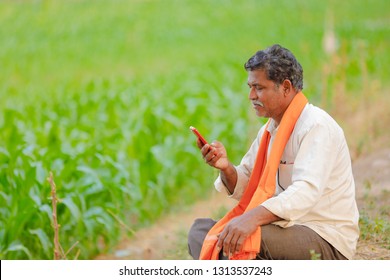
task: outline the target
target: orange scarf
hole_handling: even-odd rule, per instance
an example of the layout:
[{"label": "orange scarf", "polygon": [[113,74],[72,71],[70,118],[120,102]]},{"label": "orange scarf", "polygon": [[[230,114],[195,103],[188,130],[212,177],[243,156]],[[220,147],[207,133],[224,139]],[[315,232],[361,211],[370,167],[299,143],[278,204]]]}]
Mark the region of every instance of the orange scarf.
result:
[{"label": "orange scarf", "polygon": [[[273,196],[275,192],[276,174],[286,144],[295,126],[297,120],[308,101],[301,91],[293,99],[283,116],[273,144],[270,153],[269,159],[267,161],[267,154],[270,137],[270,133],[265,129],[261,139],[254,167],[246,189],[238,204],[211,228],[204,241],[200,256],[200,259],[219,259],[219,252],[216,247],[218,236],[223,230],[230,220],[258,206],[263,202]],[[259,226],[256,231],[245,240],[242,251],[234,254],[230,259],[254,259],[260,250],[261,238],[261,229]]]}]

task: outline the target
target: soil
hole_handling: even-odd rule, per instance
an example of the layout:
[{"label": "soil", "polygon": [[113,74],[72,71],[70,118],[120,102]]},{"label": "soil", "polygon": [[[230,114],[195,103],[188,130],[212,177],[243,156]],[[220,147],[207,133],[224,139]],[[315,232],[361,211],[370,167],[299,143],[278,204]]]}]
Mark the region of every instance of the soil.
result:
[{"label": "soil", "polygon": [[[191,225],[196,218],[213,216],[217,212],[229,209],[235,204],[234,200],[226,198],[224,193],[211,192],[210,199],[198,202],[189,209],[185,210],[181,213],[176,213],[170,214],[159,220],[150,227],[139,230],[134,237],[124,237],[117,247],[111,253],[97,256],[97,259],[140,259],[144,260],[151,259],[190,259],[185,249],[183,244],[186,244],[186,234]],[[379,150],[368,155],[359,157],[353,164],[353,169],[356,186],[356,196],[360,213],[366,215],[373,220],[381,213],[381,218],[389,219],[390,177],[390,148]],[[389,244],[387,245],[377,241],[359,240],[356,254],[354,259],[390,259],[390,255]]]}]

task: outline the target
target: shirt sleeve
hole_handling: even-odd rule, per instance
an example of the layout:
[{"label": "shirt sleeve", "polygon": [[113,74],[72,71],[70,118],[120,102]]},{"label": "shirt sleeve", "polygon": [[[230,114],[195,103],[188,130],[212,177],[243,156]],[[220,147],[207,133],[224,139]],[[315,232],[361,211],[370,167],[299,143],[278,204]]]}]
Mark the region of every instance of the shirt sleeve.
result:
[{"label": "shirt sleeve", "polygon": [[225,185],[222,181],[221,177],[219,175],[214,183],[215,188],[220,192],[225,189],[229,197],[238,200],[241,198],[245,190],[252,172],[253,168],[255,162],[260,141],[265,128],[264,125],[260,130],[256,138],[253,142],[250,148],[241,161],[239,165],[234,166],[237,172],[237,182],[233,193],[230,193]]},{"label": "shirt sleeve", "polygon": [[338,154],[338,136],[339,131],[335,130],[328,124],[316,124],[302,136],[299,150],[295,159],[292,175],[292,184],[284,191],[278,195],[273,197],[262,203],[262,205],[274,214],[285,220],[292,221],[297,220],[306,214],[320,200],[330,176],[336,158]]}]

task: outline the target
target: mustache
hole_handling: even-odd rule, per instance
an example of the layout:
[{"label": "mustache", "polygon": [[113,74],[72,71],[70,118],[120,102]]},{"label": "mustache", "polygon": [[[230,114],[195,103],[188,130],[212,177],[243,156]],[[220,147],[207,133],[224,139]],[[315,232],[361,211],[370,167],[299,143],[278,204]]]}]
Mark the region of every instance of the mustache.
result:
[{"label": "mustache", "polygon": [[263,103],[259,101],[252,101],[253,106],[254,105],[258,105],[262,107],[264,107]]}]

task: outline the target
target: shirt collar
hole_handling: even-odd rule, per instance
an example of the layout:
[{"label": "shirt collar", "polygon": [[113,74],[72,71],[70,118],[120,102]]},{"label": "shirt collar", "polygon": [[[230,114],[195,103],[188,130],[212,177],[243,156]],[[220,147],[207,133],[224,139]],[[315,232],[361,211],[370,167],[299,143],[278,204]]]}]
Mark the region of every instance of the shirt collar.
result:
[{"label": "shirt collar", "polygon": [[272,135],[273,135],[277,132],[279,125],[277,125],[275,121],[273,119],[269,119],[269,123],[267,127],[267,131]]}]

